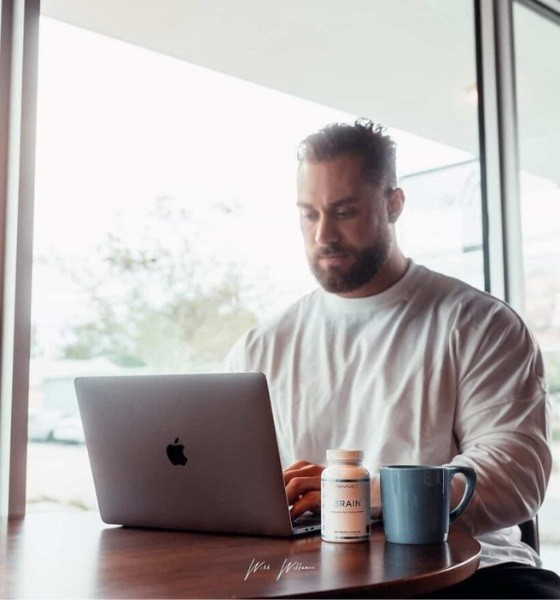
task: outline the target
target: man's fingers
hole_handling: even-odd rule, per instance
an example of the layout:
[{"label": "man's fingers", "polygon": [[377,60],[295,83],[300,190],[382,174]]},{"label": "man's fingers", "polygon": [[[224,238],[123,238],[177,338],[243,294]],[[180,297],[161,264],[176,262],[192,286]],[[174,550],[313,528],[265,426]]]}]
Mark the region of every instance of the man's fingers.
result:
[{"label": "man's fingers", "polygon": [[[301,477],[307,477],[320,476],[324,468],[324,467],[310,463],[303,464],[298,467],[294,468],[298,463],[294,463],[296,464],[289,467],[283,472],[284,483],[286,487],[294,478]],[[299,462],[304,463],[304,460]]]},{"label": "man's fingers", "polygon": [[312,464],[312,463],[303,460],[299,460],[287,467],[283,472],[295,470]]},{"label": "man's fingers", "polygon": [[313,491],[306,494],[292,505],[290,512],[291,519],[293,520],[308,511],[319,512],[320,508],[320,502],[321,500],[320,491]]},{"label": "man's fingers", "polygon": [[284,480],[290,511],[291,518],[294,519],[308,511],[318,512],[320,510],[321,488],[321,474],[324,469],[323,466],[301,460],[294,463],[288,467],[283,471]]},{"label": "man's fingers", "polygon": [[318,491],[320,496],[321,480],[320,476],[313,476],[311,477],[296,477],[291,480],[286,487],[286,492],[289,505],[293,505],[303,496],[309,493],[309,492]]}]

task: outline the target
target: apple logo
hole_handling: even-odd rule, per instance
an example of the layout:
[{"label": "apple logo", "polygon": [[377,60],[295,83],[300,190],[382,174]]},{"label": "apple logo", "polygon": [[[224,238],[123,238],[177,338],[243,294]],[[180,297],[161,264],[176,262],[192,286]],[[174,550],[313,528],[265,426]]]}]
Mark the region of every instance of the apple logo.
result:
[{"label": "apple logo", "polygon": [[180,438],[176,438],[174,444],[169,444],[166,449],[167,455],[171,463],[176,466],[178,465],[185,466],[187,462],[187,458],[184,454],[184,445],[178,443]]}]

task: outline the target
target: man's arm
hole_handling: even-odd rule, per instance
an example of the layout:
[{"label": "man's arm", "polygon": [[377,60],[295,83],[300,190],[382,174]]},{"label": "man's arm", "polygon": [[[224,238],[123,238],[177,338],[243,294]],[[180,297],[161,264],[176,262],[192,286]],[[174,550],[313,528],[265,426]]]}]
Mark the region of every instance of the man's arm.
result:
[{"label": "man's arm", "polygon": [[[449,464],[473,467],[477,474],[477,486],[470,504],[459,520],[473,535],[481,534],[517,524],[531,518],[538,510],[544,498],[552,461],[549,446],[549,403],[546,390],[542,357],[536,343],[519,317],[506,306],[498,306],[497,310],[479,323],[472,321],[456,329],[451,340],[451,352],[457,364],[458,380],[457,404],[453,431],[459,451]],[[464,488],[462,478],[454,477],[452,489],[453,503],[458,503]]]}]

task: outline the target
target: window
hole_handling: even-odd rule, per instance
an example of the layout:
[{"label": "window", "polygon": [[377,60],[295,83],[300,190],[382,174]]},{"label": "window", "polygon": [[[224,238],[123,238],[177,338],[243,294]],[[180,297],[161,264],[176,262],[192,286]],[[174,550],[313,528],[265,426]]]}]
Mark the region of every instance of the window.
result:
[{"label": "window", "polygon": [[560,124],[558,120],[558,102],[560,95],[560,25],[517,2],[514,6],[514,21],[520,164],[523,268],[524,274],[524,314],[543,351],[548,383],[553,405],[553,471],[544,504],[539,514],[541,539],[544,560],[550,568],[560,571],[560,521],[556,510],[560,500],[560,174],[557,148],[560,143]]},{"label": "window", "polygon": [[[304,258],[295,203],[296,144],[308,134],[331,121],[353,121],[357,115],[377,119],[377,111],[359,115],[282,92],[44,17],[41,22],[34,261],[33,348],[31,363],[28,476],[28,510],[97,508],[73,387],[74,376],[92,374],[216,371],[234,341],[249,327],[276,312],[316,286]],[[415,260],[464,278],[482,287],[482,267],[478,162],[476,155],[476,103],[471,102],[475,71],[472,33],[462,27],[464,19],[471,19],[469,2],[454,5],[461,12],[456,34],[463,37],[460,78],[453,63],[446,64],[453,74],[455,99],[463,121],[453,134],[440,132],[435,113],[432,132],[423,119],[419,132],[399,128],[416,122],[412,104],[403,101],[402,112],[386,123],[398,144],[398,163],[403,187],[408,194],[407,209],[398,230],[404,248]],[[445,15],[427,13],[423,16],[433,29]],[[386,109],[390,98],[382,96],[378,104]],[[389,3],[386,18],[398,17]],[[433,236],[434,230],[450,234]]]}]

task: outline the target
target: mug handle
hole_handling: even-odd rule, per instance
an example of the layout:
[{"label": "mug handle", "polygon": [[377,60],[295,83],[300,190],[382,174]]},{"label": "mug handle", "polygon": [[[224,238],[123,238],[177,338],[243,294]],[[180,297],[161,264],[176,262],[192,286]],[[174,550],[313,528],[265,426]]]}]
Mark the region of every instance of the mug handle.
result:
[{"label": "mug handle", "polygon": [[475,490],[476,482],[477,478],[475,470],[473,468],[461,466],[445,466],[449,474],[449,485],[451,480],[456,474],[460,473],[464,475],[466,479],[466,488],[462,498],[458,505],[450,513],[449,517],[450,523],[452,522],[463,513],[470,501]]}]

